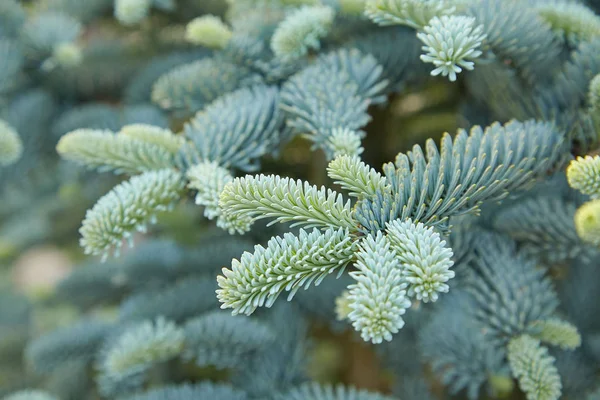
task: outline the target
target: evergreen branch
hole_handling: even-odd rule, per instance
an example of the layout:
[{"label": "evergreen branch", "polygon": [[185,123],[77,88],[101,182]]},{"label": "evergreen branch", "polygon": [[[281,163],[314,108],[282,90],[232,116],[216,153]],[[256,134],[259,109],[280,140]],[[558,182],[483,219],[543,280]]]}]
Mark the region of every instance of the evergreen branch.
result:
[{"label": "evergreen branch", "polygon": [[226,184],[232,181],[233,179],[228,170],[219,166],[217,162],[205,162],[195,165],[188,169],[187,173],[187,177],[189,181],[188,187],[197,190],[197,194],[195,200],[196,204],[205,207],[204,214],[208,219],[213,219],[220,215],[219,202],[219,198],[222,191]]},{"label": "evergreen branch", "polygon": [[275,334],[276,340],[270,345],[250,359],[246,365],[233,371],[232,382],[235,386],[244,390],[252,398],[261,399],[271,398],[274,393],[279,393],[306,379],[305,373],[307,366],[305,354],[310,348],[312,342],[308,336],[309,324],[303,313],[291,302],[278,302],[265,315],[265,321]]},{"label": "evergreen branch", "polygon": [[222,59],[212,58],[206,58],[178,66],[163,75],[154,83],[151,97],[153,102],[158,104],[161,108],[181,112],[188,115],[194,113],[219,97],[236,89],[261,83],[261,77],[247,68]]},{"label": "evergreen branch", "polygon": [[424,361],[430,363],[432,370],[442,383],[448,387],[448,392],[453,395],[463,392],[469,400],[476,400],[484,396],[483,387],[488,386],[493,377],[499,378],[503,381],[512,380],[506,372],[506,353],[503,346],[498,346],[485,335],[486,329],[470,317],[470,310],[473,304],[465,293],[458,289],[445,298],[437,308],[424,327],[417,332],[419,349]]},{"label": "evergreen branch", "polygon": [[326,143],[326,151],[333,155],[333,159],[344,155],[353,156],[359,156],[365,150],[361,145],[361,140],[362,138],[360,134],[352,130],[341,128],[339,129],[333,129]]},{"label": "evergreen branch", "polygon": [[121,126],[119,113],[117,109],[103,103],[98,103],[92,102],[72,108],[60,114],[53,124],[52,129],[53,136],[59,138],[72,131],[83,128],[88,129],[118,131]]},{"label": "evergreen branch", "polygon": [[384,340],[391,341],[392,335],[398,332],[405,324],[402,317],[411,304],[406,295],[407,284],[403,281],[401,268],[396,255],[386,237],[379,231],[376,237],[369,235],[360,242],[356,265],[357,271],[352,271],[349,275],[357,281],[348,287],[349,293],[347,297],[351,311],[348,316],[355,329],[360,332],[363,340],[378,344]]},{"label": "evergreen branch", "polygon": [[333,158],[331,143],[331,137],[334,132],[349,131],[362,138],[365,133],[360,129],[371,120],[366,108],[371,104],[383,103],[387,100],[384,92],[389,82],[382,77],[383,69],[374,57],[352,48],[330,52],[319,57],[316,62],[300,71],[285,82],[281,91],[281,107],[288,116],[286,122],[291,129],[291,133],[304,135],[314,142],[313,148],[322,148],[329,159]]},{"label": "evergreen branch", "polygon": [[51,56],[56,46],[59,45],[74,42],[82,31],[82,26],[78,21],[65,13],[57,12],[44,12],[37,14],[34,18],[29,18],[22,28],[20,39],[24,49],[24,53],[30,58],[35,60],[42,61]]},{"label": "evergreen branch", "polygon": [[554,363],[554,358],[549,355],[547,349],[541,346],[539,340],[533,338],[527,335],[523,335],[511,340],[508,345],[508,360],[514,376],[518,378],[520,387],[526,394],[528,400],[556,400],[560,398],[562,387],[560,377]]},{"label": "evergreen branch", "polygon": [[339,384],[340,385],[323,384],[315,382],[308,382],[296,387],[285,393],[275,396],[273,400],[305,400],[309,399],[314,400],[394,400],[391,397],[362,389],[358,389],[353,387],[349,387]]},{"label": "evergreen branch", "polygon": [[427,63],[432,63],[436,67],[429,73],[433,76],[441,75],[448,76],[450,81],[456,81],[456,74],[464,70],[474,70],[474,60],[483,53],[479,49],[485,36],[482,25],[475,26],[475,18],[462,16],[444,16],[432,18],[422,32],[417,33],[417,37],[424,43],[423,50],[428,53],[421,55],[421,60]]},{"label": "evergreen branch", "polygon": [[[496,58],[504,64],[510,63],[512,77],[516,73],[524,82],[534,85],[539,82],[547,82],[552,78],[557,66],[561,65],[561,46],[550,26],[536,14],[535,7],[524,7],[519,2],[499,0],[480,0],[473,2],[465,2],[466,6],[465,14],[476,18],[476,24],[483,27],[486,38],[483,48],[491,50]],[[503,85],[502,89],[506,90]]]},{"label": "evergreen branch", "polygon": [[279,131],[283,123],[283,114],[278,106],[279,98],[279,91],[275,86],[256,85],[248,88],[242,88],[221,97],[211,103],[184,125],[184,134],[191,142],[190,150],[192,154],[190,164],[213,161],[225,168],[236,168],[246,171],[253,171],[259,168],[258,159],[264,155],[276,150],[279,143],[280,135]]},{"label": "evergreen branch", "polygon": [[369,196],[374,196],[378,190],[382,191],[386,191],[389,187],[386,180],[382,175],[360,160],[360,158],[347,155],[341,155],[330,162],[327,169],[329,177],[334,180],[334,183],[338,184],[344,189],[348,191],[351,196],[359,198]]},{"label": "evergreen branch", "polygon": [[441,239],[439,233],[435,232],[433,228],[427,227],[421,223],[415,224],[410,220],[401,222],[397,220],[388,223],[386,231],[392,250],[396,252],[403,278],[408,284],[408,296],[415,296],[417,300],[421,300],[426,303],[430,301],[435,302],[438,298],[438,293],[447,293],[450,289],[446,282],[455,276],[454,271],[450,270],[453,264],[452,258],[453,254],[452,250],[445,246],[446,242]]},{"label": "evergreen branch", "polygon": [[158,146],[172,154],[177,154],[180,150],[184,142],[183,137],[176,135],[168,129],[167,129],[147,124],[138,123],[127,125],[122,127],[118,134],[137,140]]},{"label": "evergreen branch", "polygon": [[329,228],[344,228],[352,231],[356,229],[356,222],[353,218],[350,202],[345,202],[340,194],[324,187],[318,188],[300,180],[295,181],[289,178],[284,178],[274,175],[268,176],[262,175],[236,178],[225,186],[220,196],[219,205],[223,214],[227,217],[248,217],[254,219],[270,218],[275,219],[269,225],[278,222],[282,223],[293,222],[292,226],[304,225],[308,228],[312,227]]},{"label": "evergreen branch", "polygon": [[453,140],[448,134],[443,136],[440,151],[432,140],[427,140],[425,152],[418,144],[407,154],[401,153],[397,156],[395,166],[390,163],[384,165],[384,171],[392,191],[378,191],[376,195],[362,200],[357,204],[355,217],[367,231],[372,232],[385,229],[385,224],[396,219],[409,220],[446,229],[449,216],[478,212],[480,203],[501,200],[511,191],[526,187],[562,163],[565,157],[565,143],[562,135],[551,123],[529,121],[523,123],[512,121],[503,126],[496,123],[485,129],[476,126],[468,133],[461,129]]},{"label": "evergreen branch", "polygon": [[195,364],[201,367],[212,365],[220,369],[231,368],[238,368],[246,363],[251,356],[274,342],[275,336],[265,324],[243,316],[235,316],[219,311],[215,311],[187,321],[184,328],[186,337],[185,346],[182,357],[188,360],[194,360]]},{"label": "evergreen branch", "polygon": [[265,248],[259,245],[255,246],[254,253],[245,252],[239,260],[233,259],[231,269],[223,269],[223,275],[217,277],[218,285],[217,296],[222,304],[221,308],[231,308],[234,314],[252,314],[257,307],[265,306],[270,308],[283,291],[289,291],[288,300],[302,287],[306,289],[313,283],[317,285],[328,275],[334,272],[341,274],[354,256],[355,242],[347,229],[329,229],[323,232],[315,229],[310,233],[301,228],[298,236],[289,233],[271,239]]},{"label": "evergreen branch", "polygon": [[242,235],[250,231],[254,221],[253,217],[246,214],[222,212],[222,209],[219,216],[217,220],[217,226],[232,235],[237,234],[235,233]]},{"label": "evergreen branch", "polygon": [[495,229],[511,237],[520,243],[523,251],[549,264],[553,264],[573,260],[577,258],[592,259],[598,254],[595,248],[582,241],[578,235],[575,227],[574,218],[577,208],[575,203],[564,200],[558,196],[545,195],[525,199],[507,209],[500,210],[494,218],[493,225]]},{"label": "evergreen branch", "polygon": [[420,29],[427,25],[432,18],[453,14],[456,10],[450,1],[444,0],[366,0],[365,14],[375,23],[382,26],[393,25],[405,25],[416,29]]},{"label": "evergreen branch", "polygon": [[577,157],[577,159],[571,161],[566,172],[568,181],[570,186],[575,189],[586,195],[588,195],[595,199],[600,197],[600,156],[596,155],[596,156]]},{"label": "evergreen branch", "polygon": [[387,97],[385,92],[389,83],[383,76],[383,68],[378,62],[376,58],[370,54],[370,48],[362,52],[354,48],[343,48],[339,50],[324,54],[319,58],[318,62],[322,70],[327,70],[343,72],[348,75],[349,81],[358,85],[358,89],[357,93],[360,97],[369,101],[369,104],[381,104],[387,102]]},{"label": "evergreen branch", "polygon": [[488,333],[488,340],[502,344],[514,337],[532,332],[532,322],[549,319],[555,312],[559,302],[551,280],[542,269],[537,268],[537,262],[517,252],[516,244],[508,238],[499,234],[481,231],[473,244],[475,255],[470,264],[471,273],[466,282],[466,289],[471,295],[475,305],[472,311],[474,317],[484,326]]},{"label": "evergreen branch", "polygon": [[581,345],[581,336],[578,331],[577,327],[566,321],[556,318],[551,318],[546,320],[534,322],[533,326],[536,332],[532,332],[532,335],[541,341],[553,345],[558,346],[565,350],[573,350]]},{"label": "evergreen branch", "polygon": [[108,341],[102,352],[98,365],[99,371],[98,384],[101,392],[104,396],[113,397],[116,393],[123,394],[124,385],[130,390],[143,383],[146,373],[153,365],[170,359],[180,354],[183,348],[185,337],[183,330],[160,316],[154,321],[144,321],[128,328],[118,336]]},{"label": "evergreen branch", "polygon": [[184,52],[178,51],[168,54],[160,55],[152,59],[131,78],[124,89],[123,100],[130,104],[150,103],[153,85],[161,76],[177,67],[196,60],[210,54],[209,49],[199,49],[192,52]]},{"label": "evergreen branch", "polygon": [[119,320],[124,323],[163,317],[178,324],[199,314],[213,310],[219,305],[214,295],[216,284],[214,275],[209,277],[197,277],[191,276],[161,288],[136,292],[122,301],[119,310]]},{"label": "evergreen branch", "polygon": [[86,254],[101,255],[106,259],[111,248],[115,249],[117,255],[124,239],[132,240],[133,231],[145,231],[147,223],[153,223],[156,213],[167,210],[179,199],[184,188],[184,184],[181,174],[173,170],[165,169],[144,173],[120,184],[115,187],[95,204],[93,208],[87,211],[85,218],[80,229],[81,237],[80,244],[85,250]]},{"label": "evergreen branch", "polygon": [[320,39],[326,36],[331,28],[335,15],[334,11],[331,7],[319,5],[305,6],[294,10],[279,24],[272,37],[271,42],[271,48],[274,54],[278,57],[285,60],[293,60],[304,56],[308,53],[309,49],[319,50],[320,46]]},{"label": "evergreen branch", "polygon": [[110,325],[96,321],[82,320],[81,322],[74,325],[58,329],[37,338],[29,343],[25,351],[25,358],[30,367],[39,373],[48,374],[54,370],[72,361],[79,360],[88,363],[92,361],[96,353],[96,351],[111,329]]},{"label": "evergreen branch", "polygon": [[[419,59],[422,44],[418,39],[413,31],[402,26],[397,26],[361,33],[353,36],[345,45],[344,47],[353,48],[365,54],[371,54],[382,68],[382,78],[386,80],[388,84],[382,91],[384,93],[397,93],[405,89],[408,82],[412,79],[423,74],[421,62]],[[403,48],[402,53],[393,50],[396,48]]]},{"label": "evergreen branch", "polygon": [[565,1],[555,1],[551,3],[536,5],[537,14],[550,25],[555,32],[564,36],[569,40],[575,43],[582,41],[588,41],[600,35],[600,18],[589,7],[582,4]]},{"label": "evergreen branch", "polygon": [[113,171],[117,173],[123,173],[132,174],[172,167],[174,163],[172,153],[167,149],[159,145],[139,140],[123,135],[116,135],[109,131],[105,130],[78,129],[62,136],[56,147],[57,151],[64,159],[75,162],[100,171]]},{"label": "evergreen branch", "polygon": [[55,297],[61,301],[82,309],[88,309],[94,306],[118,300],[122,297],[128,288],[128,281],[120,273],[124,267],[116,263],[106,263],[102,265],[96,262],[90,262],[79,266],[75,269],[65,278],[58,283],[55,289]]}]

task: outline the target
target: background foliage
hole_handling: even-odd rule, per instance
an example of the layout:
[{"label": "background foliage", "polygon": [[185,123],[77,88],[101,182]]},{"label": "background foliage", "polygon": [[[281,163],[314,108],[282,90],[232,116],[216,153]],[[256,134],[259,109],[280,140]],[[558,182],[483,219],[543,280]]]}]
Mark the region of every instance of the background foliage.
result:
[{"label": "background foliage", "polygon": [[600,305],[599,301],[600,183],[599,135],[600,91],[600,2],[581,0],[1,0],[0,11],[0,397],[10,400],[155,399],[389,400],[468,399],[600,399]]}]

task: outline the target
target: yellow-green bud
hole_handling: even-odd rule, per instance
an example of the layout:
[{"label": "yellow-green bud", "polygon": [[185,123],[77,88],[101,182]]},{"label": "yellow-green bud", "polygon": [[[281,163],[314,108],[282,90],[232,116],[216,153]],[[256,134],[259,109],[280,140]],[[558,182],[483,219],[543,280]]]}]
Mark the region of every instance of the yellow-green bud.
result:
[{"label": "yellow-green bud", "polygon": [[61,43],[54,47],[53,54],[53,58],[56,63],[64,67],[70,67],[79,65],[82,61],[83,57],[80,47],[74,43]]},{"label": "yellow-green bud", "polygon": [[576,230],[579,236],[583,241],[596,245],[600,245],[600,200],[593,200],[582,205],[575,214],[575,224]]},{"label": "yellow-green bud", "polygon": [[339,4],[341,13],[347,15],[351,15],[360,16],[364,14],[366,0],[339,0]]},{"label": "yellow-green bud", "polygon": [[114,14],[117,20],[122,24],[128,26],[138,24],[148,16],[151,4],[149,0],[115,0],[114,10]]},{"label": "yellow-green bud", "polygon": [[206,15],[201,17],[196,18],[189,22],[186,28],[185,37],[187,41],[193,44],[205,46],[211,48],[224,48],[232,37],[232,32],[227,25],[225,25],[221,19],[212,15]]},{"label": "yellow-green bud", "polygon": [[14,163],[21,157],[23,150],[23,146],[20,138],[15,129],[1,119],[0,121],[0,166],[6,166]]},{"label": "yellow-green bud", "polygon": [[488,383],[492,390],[494,394],[495,398],[505,398],[509,396],[512,392],[514,388],[514,381],[511,376],[498,374],[489,376]]},{"label": "yellow-green bud", "polygon": [[579,157],[571,162],[566,171],[568,182],[571,187],[593,198],[598,198],[600,195],[600,156],[587,156],[583,157]]}]

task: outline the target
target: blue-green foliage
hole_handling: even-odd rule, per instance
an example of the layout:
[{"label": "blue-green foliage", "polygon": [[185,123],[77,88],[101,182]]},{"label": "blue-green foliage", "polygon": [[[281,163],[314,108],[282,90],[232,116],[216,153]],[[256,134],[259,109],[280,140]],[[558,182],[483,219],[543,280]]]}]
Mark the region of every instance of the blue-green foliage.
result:
[{"label": "blue-green foliage", "polygon": [[39,62],[50,56],[55,47],[59,44],[64,43],[69,43],[75,41],[81,30],[81,24],[75,19],[63,13],[49,12],[38,15],[34,18],[28,20],[24,25],[21,32],[21,38],[26,56],[33,62]]},{"label": "blue-green foliage", "polygon": [[175,67],[200,58],[205,55],[204,52],[197,53],[195,52],[186,52],[184,53],[177,53],[164,56],[160,56],[152,60],[137,74],[131,79],[124,91],[124,95],[126,103],[141,103],[150,101],[152,93],[152,86],[162,75]]},{"label": "blue-green foliage", "polygon": [[223,167],[240,169],[246,171],[254,171],[258,169],[257,159],[266,154],[273,152],[279,144],[279,133],[283,120],[281,113],[277,106],[279,99],[278,88],[260,85],[241,89],[220,98],[199,112],[184,126],[184,134],[193,144],[189,150],[185,149],[194,162],[205,161],[216,161]]},{"label": "blue-green foliage", "polygon": [[[404,27],[387,27],[372,32],[362,33],[350,38],[343,46],[349,48],[355,48],[365,54],[370,53],[376,60],[383,69],[382,78],[388,81],[388,85],[385,89],[386,92],[399,92],[406,86],[408,82],[423,73],[422,69],[415,68],[420,61],[418,57],[420,49],[420,43],[416,38],[413,31]],[[396,46],[403,48],[402,52],[395,51]]]},{"label": "blue-green foliage", "polygon": [[570,398],[583,398],[590,388],[594,387],[596,378],[596,369],[594,360],[580,349],[575,351],[556,351],[551,353],[556,359],[556,366],[561,377],[564,395]]},{"label": "blue-green foliage", "polygon": [[119,300],[126,292],[127,286],[125,280],[120,278],[121,266],[114,264],[103,265],[97,262],[81,265],[67,277],[57,284],[57,297],[61,300],[85,309],[99,304],[108,303]]},{"label": "blue-green foliage", "polygon": [[[57,294],[61,299],[83,308],[113,302],[123,298],[127,293],[137,293],[126,301],[131,304],[139,304],[142,309],[130,306],[121,309],[130,316],[136,314],[145,315],[157,315],[158,310],[153,311],[153,306],[144,304],[144,298],[151,297],[149,293],[171,296],[172,302],[163,303],[163,311],[170,309],[174,312],[185,314],[214,304],[215,277],[220,268],[239,253],[252,248],[252,244],[247,240],[232,238],[206,238],[206,246],[196,249],[191,249],[169,240],[152,239],[138,245],[138,250],[127,255],[121,260],[102,264],[97,262],[82,265],[58,284]],[[203,286],[204,290],[193,290],[193,285],[189,285],[188,292],[197,299],[203,299],[200,303],[189,302],[189,298],[179,298],[177,294],[186,293],[186,280],[193,277],[195,283]],[[186,307],[180,309],[181,304]]]},{"label": "blue-green foliage", "polygon": [[252,358],[245,368],[239,368],[232,377],[233,384],[244,389],[254,398],[259,398],[283,392],[289,388],[299,384],[306,379],[307,365],[306,353],[311,343],[307,336],[308,326],[307,321],[298,310],[291,303],[278,303],[273,308],[264,318],[265,322],[270,326],[277,340],[256,356]]},{"label": "blue-green foliage", "polygon": [[154,389],[142,394],[127,397],[126,400],[186,400],[195,398],[200,399],[204,398],[218,400],[244,400],[248,399],[247,395],[243,392],[238,390],[228,385],[205,382],[194,385],[180,385],[166,386],[158,389]]},{"label": "blue-green foliage", "polygon": [[435,398],[432,393],[425,380],[421,377],[405,377],[396,384],[394,388],[394,394],[398,396],[399,398],[407,400],[434,400]]},{"label": "blue-green foliage", "polygon": [[382,68],[372,56],[365,56],[356,49],[338,51],[323,55],[313,64],[293,76],[282,86],[282,107],[286,114],[287,124],[294,134],[307,134],[314,143],[314,147],[327,151],[326,142],[334,129],[341,128],[357,131],[360,135],[364,135],[361,129],[371,120],[366,110],[370,104],[382,102],[386,99],[381,95],[388,83],[381,77]]},{"label": "blue-green foliage", "polygon": [[171,285],[159,290],[151,290],[135,294],[123,301],[120,311],[120,318],[123,322],[151,318],[157,316],[163,316],[175,321],[182,321],[193,316],[213,309],[218,306],[214,293],[217,287],[214,278],[210,277],[202,278],[190,278]]},{"label": "blue-green foliage", "polygon": [[17,360],[21,358],[23,350],[27,343],[27,338],[30,332],[30,327],[32,310],[32,306],[26,297],[7,291],[0,294],[0,361],[0,368],[5,369]]},{"label": "blue-green foliage", "polygon": [[90,39],[89,43],[82,50],[82,61],[76,65],[59,67],[48,71],[45,84],[56,93],[67,99],[84,99],[91,101],[102,99],[107,101],[120,96],[126,85],[144,63],[132,53],[131,46],[112,38],[95,37]]},{"label": "blue-green foliage", "polygon": [[118,131],[120,127],[118,111],[115,108],[103,103],[93,104],[88,103],[83,106],[72,108],[61,114],[54,123],[52,128],[54,137],[58,138],[69,132],[80,128],[101,129],[105,129],[113,131]]},{"label": "blue-green foliage", "polygon": [[331,278],[325,279],[317,286],[308,291],[300,290],[295,295],[293,301],[305,314],[324,324],[329,324],[334,331],[343,331],[346,327],[346,323],[337,319],[335,309],[335,301],[352,281],[350,277],[345,274],[336,279]]},{"label": "blue-green foliage", "polygon": [[152,370],[163,363],[179,355],[182,349],[184,338],[183,331],[170,321],[160,317],[155,320],[151,319],[125,325],[114,334],[109,337],[104,344],[97,359],[97,368],[99,372],[97,379],[100,392],[107,398],[140,390],[143,386]]},{"label": "blue-green foliage", "polygon": [[46,390],[61,399],[68,400],[75,400],[83,398],[89,393],[90,389],[94,386],[94,382],[89,372],[90,368],[89,363],[84,360],[70,362],[54,370],[48,375],[45,386]]},{"label": "blue-green foliage", "polygon": [[[578,236],[575,230],[574,219],[577,203],[561,197],[562,196],[549,194],[544,196],[537,196],[523,199],[501,211],[494,217],[494,228],[519,242],[521,249],[532,256],[542,260],[550,265],[567,261],[577,258],[592,259],[598,256],[597,250],[583,242]],[[553,218],[547,218],[550,214]]]},{"label": "blue-green foliage", "polygon": [[167,119],[163,112],[154,105],[141,103],[127,106],[120,109],[109,105],[105,103],[87,103],[85,106],[70,108],[59,116],[54,123],[52,127],[52,132],[53,136],[56,140],[67,133],[82,128],[117,131],[124,126],[137,123],[145,124],[162,127],[167,127],[168,123]]},{"label": "blue-green foliage", "polygon": [[111,329],[111,325],[99,321],[87,320],[82,320],[78,324],[51,332],[44,335],[31,342],[27,347],[25,353],[28,364],[36,371],[40,373],[48,373],[61,366],[66,363],[79,360],[89,362],[93,360],[97,349]]},{"label": "blue-green foliage", "polygon": [[[44,153],[49,153],[48,147],[52,146],[50,138],[46,136],[46,132],[49,126],[51,119],[55,117],[56,107],[55,99],[49,92],[39,89],[33,89],[16,94],[11,100],[12,100],[2,111],[3,118],[20,134],[23,142],[25,155],[20,162],[25,165],[28,163],[39,162]],[[35,118],[27,118],[33,113],[37,114]]]},{"label": "blue-green foliage", "polygon": [[163,128],[167,128],[169,124],[167,117],[159,108],[152,104],[148,103],[139,103],[124,107],[121,111],[121,124],[122,126],[134,124],[145,124]]},{"label": "blue-green foliage", "polygon": [[[574,214],[588,198],[572,191],[564,177],[566,163],[575,156],[597,153],[600,143],[600,105],[592,80],[600,74],[600,33],[595,29],[599,0],[0,0],[0,119],[13,128],[24,146],[20,159],[0,170],[0,398],[31,400],[303,400],[566,399],[600,400],[600,289],[599,249],[579,239]],[[58,157],[56,145],[62,137],[81,128],[116,132],[135,123],[158,128],[131,134],[141,150],[123,158],[130,176],[100,175]],[[198,17],[216,18],[225,24],[215,49],[186,41],[186,24]],[[422,41],[444,14],[450,29],[472,19],[477,47],[456,49],[470,33],[448,29],[452,40],[441,35]],[[97,255],[128,240],[136,245],[103,262],[79,250],[78,239]],[[66,253],[60,281],[51,286],[38,283],[54,273],[53,258],[37,251]],[[114,165],[106,157],[126,154],[126,137],[108,156],[92,146],[87,150],[95,165]],[[453,83],[430,76],[430,70],[449,71],[457,57],[466,60]],[[352,323],[376,338],[382,344],[366,345]],[[393,329],[379,329],[389,320]]]},{"label": "blue-green foliage", "polygon": [[529,332],[532,323],[546,319],[552,315],[558,306],[558,299],[551,280],[545,275],[545,271],[537,268],[535,261],[517,253],[515,243],[505,237],[492,233],[482,232],[474,245],[476,257],[471,263],[474,273],[466,284],[466,289],[471,295],[476,305],[470,313],[486,328],[487,333],[492,341],[497,340],[504,341],[521,334]]},{"label": "blue-green foliage", "polygon": [[0,77],[0,94],[3,95],[16,85],[16,84],[20,79],[19,73],[24,61],[22,52],[15,41],[2,38],[0,41],[0,53],[2,61],[2,71]]},{"label": "blue-green foliage", "polygon": [[502,62],[508,61],[525,83],[548,80],[559,61],[561,49],[551,29],[536,15],[534,10],[517,2],[497,0],[485,0],[473,2],[466,12],[475,17],[477,22],[483,25],[484,32],[487,36],[486,43],[495,58]]},{"label": "blue-green foliage", "polygon": [[6,0],[0,7],[0,21],[2,22],[0,30],[0,36],[7,37],[14,37],[18,34],[19,30],[26,20],[26,15],[19,1],[15,0]]},{"label": "blue-green foliage", "polygon": [[[479,399],[480,392],[490,376],[502,373],[504,354],[503,350],[485,337],[484,330],[476,321],[470,318],[466,311],[474,307],[469,298],[463,293],[457,293],[449,298],[435,314],[431,320],[422,330],[419,335],[419,344],[423,358],[430,362],[435,373],[439,375],[443,383],[454,393],[464,390],[470,399]],[[450,310],[461,310],[461,312],[454,312]]]},{"label": "blue-green foliage", "polygon": [[597,51],[600,46],[600,42],[597,38],[589,42],[583,42],[575,49],[574,49],[569,61],[565,63],[552,84],[549,88],[541,92],[541,98],[548,105],[545,107],[560,107],[560,109],[573,108],[581,107],[587,103],[587,96],[589,83],[594,76],[600,72],[600,61],[597,57]]},{"label": "blue-green foliage", "polygon": [[[449,217],[476,211],[482,202],[502,199],[508,192],[529,184],[533,178],[544,176],[561,162],[564,156],[564,143],[560,134],[552,124],[529,121],[524,123],[512,121],[503,126],[495,124],[485,129],[476,126],[468,133],[462,129],[453,140],[449,134],[444,135],[439,151],[432,139],[427,142],[425,150],[416,144],[408,154],[399,153],[394,164],[390,163],[384,165],[384,172],[391,185],[391,190],[378,190],[375,195],[359,202],[356,217],[366,231],[373,232],[383,230],[387,222],[400,218],[413,220],[445,229]],[[496,157],[488,157],[491,152]]]},{"label": "blue-green foliage", "polygon": [[295,400],[308,399],[308,398],[316,400],[391,400],[390,397],[370,392],[366,390],[361,390],[351,387],[324,385],[316,383],[308,383],[295,388],[282,395],[275,397],[278,400]]},{"label": "blue-green foliage", "polygon": [[[432,310],[427,307],[423,307],[417,310],[413,310],[405,315],[406,326],[389,342],[384,342],[376,347],[376,352],[380,358],[385,369],[394,374],[396,384],[400,384],[400,378],[407,377],[422,377],[424,362],[419,351],[419,334],[430,320],[432,316]],[[417,363],[413,360],[419,360]]]},{"label": "blue-green foliage", "polygon": [[261,79],[259,75],[242,66],[238,66],[225,59],[210,57],[179,66],[163,75],[156,81],[153,87],[152,100],[164,109],[174,111],[184,115],[192,114],[219,97],[238,88],[260,83]]},{"label": "blue-green foliage", "polygon": [[50,0],[46,2],[49,10],[62,12],[68,14],[82,22],[88,22],[101,16],[111,9],[113,1],[111,0],[89,0],[84,4],[76,0]]},{"label": "blue-green foliage", "polygon": [[184,328],[186,339],[183,357],[194,361],[196,365],[201,366],[212,365],[220,369],[229,368],[239,368],[245,365],[251,357],[263,350],[275,341],[275,335],[267,325],[246,317],[239,317],[233,316],[226,312],[215,311],[187,321]]},{"label": "blue-green foliage", "polygon": [[598,302],[590,301],[592,299],[600,281],[600,275],[597,268],[597,261],[576,261],[572,267],[568,272],[568,279],[561,284],[559,288],[559,294],[561,302],[561,307],[563,311],[578,328],[582,335],[582,349],[584,353],[590,357],[591,362],[597,365],[600,360],[600,324],[594,316],[599,312]]}]

